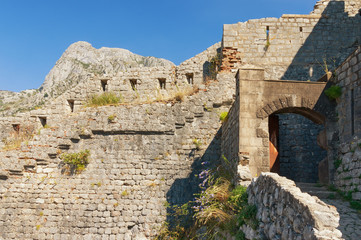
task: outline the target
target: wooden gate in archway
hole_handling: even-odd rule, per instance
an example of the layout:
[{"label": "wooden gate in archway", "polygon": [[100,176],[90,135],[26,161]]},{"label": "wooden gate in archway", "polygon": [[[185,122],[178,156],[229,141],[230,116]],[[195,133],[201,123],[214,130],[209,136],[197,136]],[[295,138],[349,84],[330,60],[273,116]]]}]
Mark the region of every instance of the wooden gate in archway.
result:
[{"label": "wooden gate in archway", "polygon": [[280,169],[279,150],[279,119],[277,115],[270,115],[269,118],[269,144],[270,164],[270,172],[280,173]]}]

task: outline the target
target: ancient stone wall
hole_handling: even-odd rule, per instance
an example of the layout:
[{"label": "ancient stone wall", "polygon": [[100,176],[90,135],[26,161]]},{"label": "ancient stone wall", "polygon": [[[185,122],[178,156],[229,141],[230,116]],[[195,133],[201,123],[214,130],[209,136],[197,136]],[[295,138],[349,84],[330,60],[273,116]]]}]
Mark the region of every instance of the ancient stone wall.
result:
[{"label": "ancient stone wall", "polygon": [[361,41],[360,24],[361,26],[361,15],[355,14],[361,7],[361,2],[354,0],[348,1],[322,1],[317,10],[309,15],[294,15],[286,14],[279,18],[267,18],[252,20],[235,24],[224,24],[222,44],[222,70],[229,70],[234,69],[245,64],[251,64],[265,68],[265,79],[306,80],[316,81],[325,73],[326,64],[329,69],[334,68],[344,60],[355,48]]},{"label": "ancient stone wall", "polygon": [[[80,81],[77,86],[63,93],[55,99],[47,103],[40,109],[33,110],[22,114],[18,114],[16,118],[3,117],[0,122],[4,126],[0,131],[0,139],[7,138],[12,131],[12,124],[18,124],[25,125],[29,124],[30,119],[34,119],[41,127],[39,118],[46,118],[47,124],[52,126],[52,120],[61,117],[65,114],[71,114],[80,111],[86,104],[88,98],[95,95],[99,95],[105,92],[110,92],[114,93],[120,97],[122,102],[128,104],[133,104],[157,102],[164,102],[174,98],[178,95],[188,95],[198,89],[202,91],[206,90],[206,84],[216,80],[216,74],[212,79],[204,77],[209,69],[209,60],[216,56],[221,43],[217,43],[198,55],[184,62],[177,67],[173,66],[153,67],[138,67],[128,68],[123,71],[116,72],[113,76],[110,72],[102,74],[88,74],[88,76],[84,81]],[[213,108],[213,101],[216,108],[223,103],[222,96],[212,96],[210,100],[203,103],[206,107]],[[232,99],[234,85],[229,85],[226,83],[223,87],[224,91],[230,95],[226,99]],[[229,106],[232,100],[225,100]],[[0,147],[4,145],[0,142]]]},{"label": "ancient stone wall", "polygon": [[355,52],[348,57],[345,61],[336,71],[336,77],[337,75],[336,85],[342,88],[342,95],[337,101],[337,110],[339,118],[338,123],[339,132],[340,138],[340,142],[342,143],[351,141],[353,137],[358,136],[356,137],[361,138],[361,125],[356,123],[361,121],[361,89],[360,85],[361,79],[361,46]]},{"label": "ancient stone wall", "polygon": [[[237,76],[237,89],[240,99],[234,103],[239,105],[239,113],[238,117],[239,133],[230,133],[224,137],[225,141],[236,134],[240,134],[237,140],[234,136],[232,140],[239,144],[236,150],[230,151],[226,142],[223,146],[226,153],[232,159],[240,161],[241,155],[249,155],[249,166],[253,177],[261,173],[270,171],[269,134],[269,124],[268,120],[269,116],[273,114],[294,113],[302,115],[310,119],[319,124],[324,124],[325,120],[325,115],[317,109],[319,98],[326,84],[321,82],[285,81],[280,80],[276,81],[268,80],[263,80],[263,69],[250,68],[239,69]],[[230,116],[232,119],[236,117],[232,111]],[[236,126],[232,122],[227,125],[229,127]]]},{"label": "ancient stone wall", "polygon": [[297,182],[309,182],[314,183],[318,182],[318,163],[327,156],[327,152],[317,144],[317,135],[324,129],[324,125],[317,125],[305,117],[295,114],[279,114],[279,125],[280,123],[279,139],[280,175],[284,176]]},{"label": "ancient stone wall", "polygon": [[[228,71],[251,64],[265,69],[265,79],[304,80],[316,81],[328,70],[333,69],[346,59],[361,41],[361,16],[357,13],[361,7],[361,2],[356,0],[338,1],[327,1],[318,1],[311,15],[296,15],[286,14],[279,18],[267,18],[251,20],[241,23],[224,25],[222,44],[222,61],[221,70]],[[281,134],[279,140],[280,160],[286,168],[281,169],[286,176],[298,181],[316,182],[318,180],[315,167],[325,156],[325,152],[317,145],[315,139],[318,134],[324,127],[312,123],[300,116],[289,114],[278,115],[280,121],[279,130]],[[297,164],[303,167],[299,171],[294,168],[286,167]],[[300,172],[309,174],[301,176]],[[310,168],[314,168],[315,170],[310,172]],[[298,155],[298,159],[292,157]]]},{"label": "ancient stone wall", "polygon": [[221,43],[216,43],[203,52],[185,61],[178,66],[176,70],[177,72],[177,78],[180,84],[188,83],[189,77],[193,75],[193,83],[199,85],[203,84],[209,80],[214,80],[214,76],[209,72],[211,67],[210,63],[213,58],[219,56],[221,45]]},{"label": "ancient stone wall", "polygon": [[[342,239],[342,234],[338,229],[340,217],[338,213],[334,207],[328,205],[321,201],[316,197],[312,197],[306,193],[302,193],[300,189],[296,187],[295,183],[292,181],[273,173],[262,173],[257,179],[252,182],[248,189],[248,203],[253,204],[257,206],[257,219],[260,221],[259,228],[260,235],[268,239]],[[243,227],[246,234],[248,234],[248,239],[253,239],[252,232],[249,228]]]},{"label": "ancient stone wall", "polygon": [[360,146],[361,130],[360,124],[361,118],[361,89],[360,85],[361,79],[361,46],[353,53],[346,60],[336,71],[336,86],[341,87],[342,95],[336,100],[337,104],[336,108],[338,116],[338,123],[337,127],[338,131],[340,147],[338,149],[338,155],[334,156],[333,163],[335,174],[335,185],[341,190],[352,195],[353,199],[361,200],[361,150]]},{"label": "ancient stone wall", "polygon": [[357,200],[361,200],[361,140],[355,140],[349,143],[340,144],[339,148],[339,152],[338,158],[334,159],[335,175],[335,182],[336,187],[346,193],[351,195],[353,199]]},{"label": "ancient stone wall", "polygon": [[[139,239],[152,236],[167,217],[166,201],[171,205],[181,204],[192,199],[192,194],[197,190],[199,181],[196,175],[211,163],[218,160],[221,154],[219,113],[224,111],[228,111],[233,98],[234,90],[225,92],[235,84],[233,74],[219,77],[219,82],[211,82],[193,96],[186,96],[184,102],[136,104],[93,108],[79,108],[74,112],[61,115],[58,108],[38,110],[37,114],[59,111],[59,114],[47,115],[47,127],[41,128],[32,141],[22,145],[21,149],[0,152],[1,163],[0,178],[0,238],[7,239]],[[61,153],[78,152],[85,149],[90,149],[90,163],[82,173],[69,176],[62,173]]]},{"label": "ancient stone wall", "polygon": [[[357,0],[341,0],[345,4],[345,12],[347,12],[349,16],[354,16],[358,14],[359,14],[360,4],[361,3]],[[314,9],[311,14],[322,14],[327,7],[330,2],[330,1],[331,0],[319,0],[314,7]],[[336,3],[332,3],[332,1],[331,4],[335,4]],[[340,1],[340,0],[336,0],[336,1]]]}]

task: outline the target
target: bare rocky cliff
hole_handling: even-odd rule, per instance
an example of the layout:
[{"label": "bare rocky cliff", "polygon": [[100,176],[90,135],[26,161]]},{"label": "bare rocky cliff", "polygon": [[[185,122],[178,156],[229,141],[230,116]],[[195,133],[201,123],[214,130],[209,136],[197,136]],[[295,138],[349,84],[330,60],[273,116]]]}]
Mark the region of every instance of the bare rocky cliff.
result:
[{"label": "bare rocky cliff", "polygon": [[18,112],[27,111],[42,105],[46,102],[59,96],[68,90],[73,88],[78,84],[91,76],[102,76],[110,75],[115,76],[121,72],[127,71],[127,69],[137,67],[175,66],[172,62],[164,59],[152,57],[146,57],[135,54],[125,49],[103,47],[99,49],[94,48],[90,43],[81,41],[70,45],[53,67],[46,77],[44,82],[38,90],[27,90],[17,93],[6,91],[0,91],[0,116],[5,116],[15,114]]}]

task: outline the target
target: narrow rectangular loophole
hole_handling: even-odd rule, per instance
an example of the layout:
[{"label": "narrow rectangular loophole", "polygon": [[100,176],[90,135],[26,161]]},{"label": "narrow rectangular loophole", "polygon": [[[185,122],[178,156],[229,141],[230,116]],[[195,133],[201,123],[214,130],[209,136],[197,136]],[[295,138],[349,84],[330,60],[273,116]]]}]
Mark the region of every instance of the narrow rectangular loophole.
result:
[{"label": "narrow rectangular loophole", "polygon": [[13,130],[18,133],[20,132],[20,124],[12,124]]},{"label": "narrow rectangular loophole", "polygon": [[130,83],[133,90],[135,91],[137,88],[137,79],[130,79]]},{"label": "narrow rectangular loophole", "polygon": [[269,40],[270,30],[268,25],[266,28],[266,36],[268,42]]},{"label": "narrow rectangular loophole", "polygon": [[72,113],[73,111],[74,113],[74,100],[67,100],[68,103]]},{"label": "narrow rectangular loophole", "polygon": [[354,109],[354,104],[355,106],[354,99],[354,89],[352,89],[351,92],[351,129],[352,137],[355,133],[355,126],[354,121],[355,123],[354,118],[355,117],[354,114],[355,116]]},{"label": "narrow rectangular loophole", "polygon": [[40,121],[40,122],[44,128],[47,124],[47,118],[45,117],[38,117]]},{"label": "narrow rectangular loophole", "polygon": [[101,85],[103,92],[107,91],[108,80],[101,80]]},{"label": "narrow rectangular loophole", "polygon": [[303,27],[301,27],[299,28],[300,32],[303,32]]},{"label": "narrow rectangular loophole", "polygon": [[186,76],[188,84],[193,84],[193,73],[187,73]]},{"label": "narrow rectangular loophole", "polygon": [[159,78],[158,81],[159,81],[160,89],[166,89],[166,78]]}]

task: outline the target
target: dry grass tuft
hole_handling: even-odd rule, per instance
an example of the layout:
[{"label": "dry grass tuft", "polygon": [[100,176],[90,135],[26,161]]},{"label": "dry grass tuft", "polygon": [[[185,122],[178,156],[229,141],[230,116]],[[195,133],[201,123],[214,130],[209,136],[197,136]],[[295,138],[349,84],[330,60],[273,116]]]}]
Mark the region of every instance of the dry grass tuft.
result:
[{"label": "dry grass tuft", "polygon": [[27,143],[26,142],[31,140],[35,134],[35,127],[32,125],[25,125],[27,126],[22,126],[17,130],[19,131],[14,130],[10,135],[8,138],[3,139],[3,141],[5,145],[3,148],[3,150],[7,151],[12,150],[19,148],[23,142]]},{"label": "dry grass tuft", "polygon": [[111,92],[106,92],[99,95],[94,95],[89,98],[86,103],[86,106],[89,107],[105,106],[108,105],[117,104],[121,102],[121,96],[117,96],[115,93]]},{"label": "dry grass tuft", "polygon": [[208,207],[202,211],[196,213],[197,223],[200,226],[207,225],[208,223],[215,222],[223,223],[230,220],[232,216],[220,209],[216,207],[210,206]]},{"label": "dry grass tuft", "polygon": [[199,90],[198,86],[194,86],[192,87],[188,87],[183,89],[179,89],[171,95],[168,99],[168,101],[172,101],[183,102],[186,96],[190,96],[198,92]]}]

